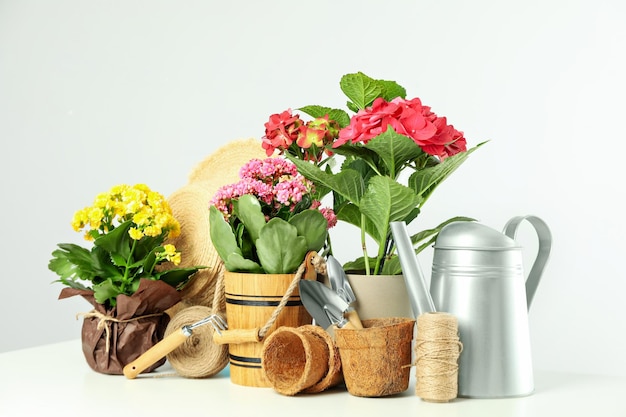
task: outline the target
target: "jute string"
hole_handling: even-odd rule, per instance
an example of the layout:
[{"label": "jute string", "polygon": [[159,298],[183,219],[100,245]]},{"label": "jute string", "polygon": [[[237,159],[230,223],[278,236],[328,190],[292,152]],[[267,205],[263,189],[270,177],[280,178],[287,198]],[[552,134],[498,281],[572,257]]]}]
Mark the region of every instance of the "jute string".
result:
[{"label": "jute string", "polygon": [[[274,324],[291,297],[307,268],[308,256],[301,264],[295,273],[294,277],[282,298],[265,325],[259,329],[258,335],[261,342],[264,339],[270,329]],[[317,273],[325,275],[326,273],[326,264],[324,258],[315,253],[310,258],[310,262]],[[223,276],[220,276],[216,284],[216,289],[215,291],[216,299],[221,295],[220,305],[225,303],[225,293],[223,288],[224,282]],[[216,301],[214,299],[214,305],[216,305]]]},{"label": "jute string", "polygon": [[[205,325],[195,328],[190,336],[186,339],[184,343],[168,354],[167,358],[170,364],[180,376],[191,378],[203,378],[210,377],[220,372],[228,364],[228,351],[227,346],[213,343],[214,328],[210,325]],[[178,312],[170,321],[166,335],[174,331],[179,331],[184,326],[194,323],[211,315],[211,308],[198,305],[186,308]]]},{"label": "jute string", "polygon": [[[261,341],[263,340],[269,330],[275,322],[292,295],[307,267],[307,257],[304,262],[303,261],[296,272],[294,278],[290,284],[278,305],[264,326],[259,329],[259,337]],[[311,259],[312,265],[316,272],[323,274],[326,274],[326,264],[324,259],[320,256],[314,253]]]},{"label": "jute string", "polygon": [[76,313],[76,319],[82,316],[84,318],[98,318],[97,329],[100,330],[105,329],[106,337],[106,348],[105,352],[108,353],[110,349],[110,333],[111,331],[110,326],[110,322],[123,323],[140,320],[145,318],[161,316],[164,313],[157,313],[134,317],[125,320],[121,320],[104,314],[94,309],[89,312],[85,313]]},{"label": "jute string", "polygon": [[416,395],[426,401],[433,402],[447,402],[457,397],[458,390],[458,359],[462,349],[462,344],[459,339],[458,330],[458,325],[456,317],[447,313],[424,313],[417,318],[417,335],[415,347],[416,361]]}]

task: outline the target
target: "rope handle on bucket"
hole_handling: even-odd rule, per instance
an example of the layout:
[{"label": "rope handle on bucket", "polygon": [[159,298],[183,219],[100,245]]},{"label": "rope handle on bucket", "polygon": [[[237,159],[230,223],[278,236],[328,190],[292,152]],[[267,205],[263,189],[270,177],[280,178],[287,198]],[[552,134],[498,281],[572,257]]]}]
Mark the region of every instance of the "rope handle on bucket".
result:
[{"label": "rope handle on bucket", "polygon": [[[218,344],[232,344],[250,342],[261,342],[265,337],[270,329],[274,324],[298,285],[300,279],[316,280],[318,273],[326,275],[326,264],[324,258],[315,252],[310,250],[307,254],[304,260],[297,270],[292,281],[286,291],[278,305],[264,326],[259,328],[247,329],[240,329],[224,330],[220,332],[215,332],[213,336],[213,341]],[[220,295],[225,299],[223,288],[223,273],[218,279],[216,284],[215,297],[213,305],[215,310],[219,304],[215,303]]]}]

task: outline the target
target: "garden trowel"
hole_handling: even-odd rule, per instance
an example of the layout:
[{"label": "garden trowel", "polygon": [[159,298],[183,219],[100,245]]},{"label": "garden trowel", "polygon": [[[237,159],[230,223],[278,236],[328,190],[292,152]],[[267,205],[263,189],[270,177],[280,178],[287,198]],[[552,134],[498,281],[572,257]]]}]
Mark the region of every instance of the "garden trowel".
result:
[{"label": "garden trowel", "polygon": [[317,324],[327,330],[332,324],[339,328],[356,329],[363,329],[362,324],[355,310],[343,299],[335,292],[319,281],[309,280],[299,280],[299,291],[302,302],[307,310],[315,320]]}]

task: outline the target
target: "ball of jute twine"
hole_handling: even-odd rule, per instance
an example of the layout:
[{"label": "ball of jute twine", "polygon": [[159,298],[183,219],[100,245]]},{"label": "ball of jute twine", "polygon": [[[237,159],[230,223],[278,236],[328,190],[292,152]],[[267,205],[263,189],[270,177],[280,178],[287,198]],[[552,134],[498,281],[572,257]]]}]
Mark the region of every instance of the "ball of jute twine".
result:
[{"label": "ball of jute twine", "polygon": [[[188,378],[204,378],[213,376],[225,368],[228,363],[228,345],[217,344],[213,342],[214,327],[208,324],[194,328],[192,333],[183,344],[168,354],[167,359],[179,375]],[[165,332],[165,337],[175,331],[179,331],[184,326],[191,324],[224,310],[224,292],[215,291],[211,308],[199,305],[186,307],[177,312],[170,321]],[[223,279],[223,273],[218,276],[217,287]]]},{"label": "ball of jute twine", "polygon": [[457,397],[458,390],[458,359],[462,349],[462,344],[459,339],[458,330],[458,325],[456,317],[447,313],[425,313],[417,317],[417,334],[415,346],[416,366],[416,395],[428,402],[447,402]]}]

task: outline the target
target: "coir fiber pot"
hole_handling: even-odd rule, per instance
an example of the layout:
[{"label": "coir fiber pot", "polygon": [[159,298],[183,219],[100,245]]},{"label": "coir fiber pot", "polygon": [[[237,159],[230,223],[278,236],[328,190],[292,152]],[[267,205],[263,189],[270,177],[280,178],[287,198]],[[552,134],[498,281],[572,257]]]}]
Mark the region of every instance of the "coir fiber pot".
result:
[{"label": "coir fiber pot", "polygon": [[313,325],[304,325],[297,328],[282,327],[273,332],[269,337],[265,339],[262,355],[262,363],[266,376],[276,391],[284,395],[295,395],[299,393],[313,394],[321,392],[340,383],[343,379],[341,371],[341,363],[338,350],[331,336],[321,327]]},{"label": "coir fiber pot", "polygon": [[377,319],[363,320],[364,329],[335,329],[336,342],[340,355],[345,383],[350,394],[361,397],[379,397],[392,395],[400,393],[408,389],[409,383],[412,349],[411,345],[415,320],[410,318],[393,317]]},{"label": "coir fiber pot", "polygon": [[[261,274],[230,272],[225,271],[224,276],[224,283],[227,321],[229,330],[245,330],[261,328],[268,323],[294,279],[295,274]],[[230,380],[235,384],[254,387],[272,387],[270,383],[263,372],[261,360],[263,345],[263,340],[229,344]],[[297,286],[265,335],[265,339],[275,330],[281,326],[296,327],[311,323],[312,319],[302,304]]]}]

